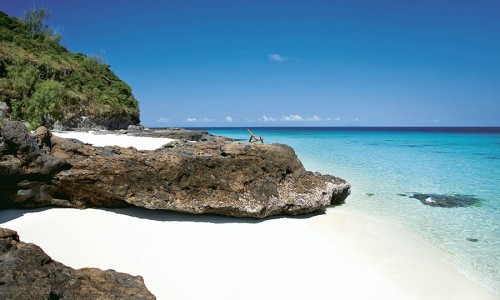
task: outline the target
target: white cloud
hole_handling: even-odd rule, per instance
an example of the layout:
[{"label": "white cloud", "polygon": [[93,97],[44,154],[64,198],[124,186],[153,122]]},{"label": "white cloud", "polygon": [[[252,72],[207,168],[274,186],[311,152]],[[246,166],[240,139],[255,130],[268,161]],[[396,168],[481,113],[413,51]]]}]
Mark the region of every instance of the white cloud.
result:
[{"label": "white cloud", "polygon": [[163,117],[159,119],[155,122],[160,123],[167,123],[171,121],[171,119],[165,118],[163,118]]},{"label": "white cloud", "polygon": [[268,55],[268,59],[273,62],[277,62],[281,63],[286,61],[290,59],[281,55],[276,53],[273,53]]},{"label": "white cloud", "polygon": [[282,116],[281,119],[283,121],[304,121],[304,118],[302,116],[298,115],[291,115],[287,116]]},{"label": "white cloud", "polygon": [[263,115],[261,119],[258,120],[261,120],[265,122],[275,122],[277,119],[273,117],[269,117],[265,115]]},{"label": "white cloud", "polygon": [[317,121],[321,121],[321,117],[320,119],[318,116],[314,115],[313,117],[307,118],[308,121],[312,121],[313,122]]},{"label": "white cloud", "polygon": [[342,119],[340,117],[336,117],[335,120],[336,121],[340,121]]},{"label": "white cloud", "polygon": [[186,121],[189,122],[209,122],[214,121],[213,119],[205,118],[197,119],[199,118],[187,118]]},{"label": "white cloud", "polygon": [[225,117],[225,121],[228,122],[233,122],[235,119],[230,116],[226,116],[228,117]]}]

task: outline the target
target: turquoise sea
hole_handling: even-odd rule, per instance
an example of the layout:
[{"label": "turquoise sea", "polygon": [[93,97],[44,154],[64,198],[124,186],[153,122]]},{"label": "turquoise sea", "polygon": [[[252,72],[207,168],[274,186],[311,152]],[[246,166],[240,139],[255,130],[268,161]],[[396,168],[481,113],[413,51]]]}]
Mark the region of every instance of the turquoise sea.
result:
[{"label": "turquoise sea", "polygon": [[[500,128],[303,128],[251,128],[254,134],[263,136],[266,143],[284,143],[293,147],[306,169],[334,175],[345,179],[352,184],[352,194],[347,199],[345,205],[355,210],[402,224],[411,230],[417,232],[448,253],[455,259],[464,274],[496,291],[500,292]],[[479,200],[476,205],[461,207],[442,207],[426,205],[411,196],[416,193],[433,194],[426,201],[431,202],[439,195],[474,198]],[[249,139],[245,128],[206,128],[210,133],[243,140]]]}]

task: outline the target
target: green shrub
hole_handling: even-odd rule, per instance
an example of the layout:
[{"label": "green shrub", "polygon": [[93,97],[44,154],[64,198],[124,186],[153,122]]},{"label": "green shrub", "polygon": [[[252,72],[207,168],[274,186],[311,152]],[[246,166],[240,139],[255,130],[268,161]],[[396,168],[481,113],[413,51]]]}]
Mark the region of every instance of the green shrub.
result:
[{"label": "green shrub", "polygon": [[22,102],[21,100],[14,99],[10,100],[12,114],[11,112],[11,119],[16,120],[22,120],[22,114],[23,116],[22,109]]},{"label": "green shrub", "polygon": [[37,86],[36,90],[32,96],[27,99],[25,118],[33,125],[37,126],[46,124],[50,124],[61,117],[63,100],[65,94],[64,92],[64,88],[60,82],[51,79],[49,80],[41,81]]}]

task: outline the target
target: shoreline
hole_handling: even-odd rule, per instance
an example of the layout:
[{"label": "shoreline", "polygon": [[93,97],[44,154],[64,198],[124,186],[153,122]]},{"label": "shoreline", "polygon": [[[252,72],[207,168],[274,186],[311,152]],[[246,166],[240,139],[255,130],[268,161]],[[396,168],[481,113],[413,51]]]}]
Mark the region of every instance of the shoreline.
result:
[{"label": "shoreline", "polygon": [[[325,214],[313,214],[290,217],[285,216],[262,219],[233,218],[209,215],[193,215],[164,211],[155,211],[142,208],[110,209],[88,209],[84,210],[61,208],[10,210],[0,211],[0,225],[18,231],[22,240],[39,245],[54,259],[74,268],[94,267],[143,276],[148,289],[159,298],[190,299],[253,299],[264,295],[276,298],[301,299],[308,298],[329,299],[333,296],[348,298],[382,298],[386,299],[417,298],[469,298],[494,299],[498,297],[494,292],[462,274],[450,255],[417,233],[393,221],[361,212],[349,206],[349,198],[345,205],[328,208]],[[96,146],[108,146],[135,147],[153,150],[174,139],[85,132],[52,132],[57,136],[77,139]]]},{"label": "shoreline", "polygon": [[109,209],[87,209],[83,210],[59,208],[31,210],[0,210],[2,226],[18,231],[23,240],[39,245],[54,259],[75,268],[96,267],[143,276],[148,289],[160,299],[168,298],[181,299],[252,299],[265,295],[271,297],[330,299],[335,296],[347,298],[424,299],[495,299],[496,295],[460,273],[457,267],[446,253],[422,237],[401,226],[362,215],[344,205],[327,209],[325,214],[290,217],[279,217],[262,220],[242,219],[208,215],[190,215],[164,211],[154,211],[141,208]]},{"label": "shoreline", "polygon": [[[445,298],[456,299],[475,299],[474,293],[468,296],[457,291],[452,297],[439,287],[445,282],[451,287],[460,289],[459,285],[467,284],[472,288],[476,286],[490,296],[496,299],[500,296],[494,287],[478,273],[475,273],[468,269],[451,253],[435,244],[421,232],[413,229],[388,216],[371,214],[357,209],[346,204],[339,207],[337,213],[346,216],[345,221],[352,222],[352,226],[360,230],[368,231],[367,238],[363,240],[363,244],[361,248],[345,234],[338,230],[336,238],[344,235],[342,239],[344,246],[357,254],[360,259],[367,259],[370,255],[362,249],[368,245],[376,244],[381,258],[377,263],[382,271],[390,276],[396,273],[395,267],[401,263],[415,268],[415,274],[408,273],[418,281],[418,277],[429,270],[435,270],[432,265],[437,264],[443,267],[440,271],[443,275],[429,274],[435,277],[434,289],[427,287],[428,294],[424,295],[425,299],[434,298],[441,299]],[[382,245],[380,240],[385,240],[389,244],[393,244],[406,251],[396,251],[387,257],[383,257],[389,245]],[[392,280],[398,282],[398,286],[412,285],[407,279],[403,279],[398,276],[392,276]],[[409,260],[412,256],[416,261]],[[467,281],[462,283],[463,279]]]}]

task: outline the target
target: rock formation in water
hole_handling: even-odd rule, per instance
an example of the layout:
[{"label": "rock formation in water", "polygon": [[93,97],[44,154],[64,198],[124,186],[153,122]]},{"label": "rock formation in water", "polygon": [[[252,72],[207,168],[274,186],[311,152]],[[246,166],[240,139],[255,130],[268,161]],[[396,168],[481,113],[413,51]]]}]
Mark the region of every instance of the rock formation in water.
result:
[{"label": "rock formation in water", "polygon": [[351,185],[339,178],[306,171],[290,147],[283,145],[264,145],[223,141],[185,142],[180,141],[171,143],[156,151],[139,151],[132,148],[108,147],[98,148],[73,140],[68,140],[53,136],[42,127],[37,130],[36,137],[30,136],[21,122],[10,122],[1,127],[0,138],[0,195],[3,207],[35,207],[49,205],[72,207],[121,207],[132,205],[153,209],[161,209],[198,214],[209,213],[229,216],[262,218],[273,215],[286,214],[294,215],[316,211],[329,205],[342,203],[349,194]]},{"label": "rock formation in water", "polygon": [[20,241],[16,231],[0,228],[0,299],[146,299],[156,299],[147,289],[141,276],[133,276],[111,270],[102,270],[93,268],[73,269],[53,260],[38,246]]},{"label": "rock formation in water", "polygon": [[476,206],[480,205],[480,199],[470,195],[463,195],[457,194],[453,195],[431,194],[426,194],[416,193],[409,197],[411,198],[418,199],[422,203],[429,206],[440,207],[461,207]]}]

